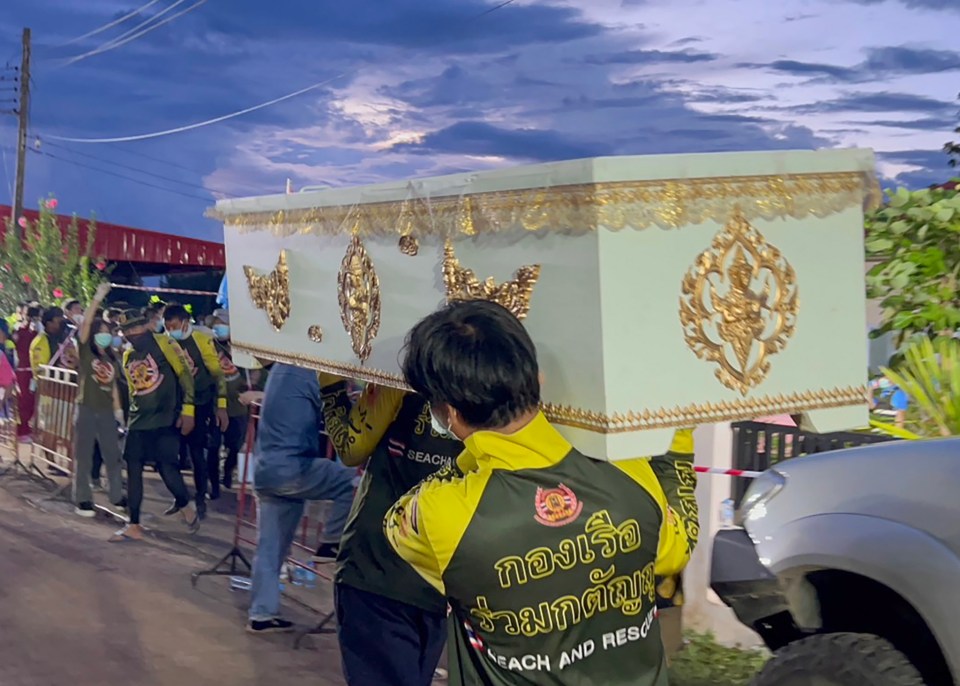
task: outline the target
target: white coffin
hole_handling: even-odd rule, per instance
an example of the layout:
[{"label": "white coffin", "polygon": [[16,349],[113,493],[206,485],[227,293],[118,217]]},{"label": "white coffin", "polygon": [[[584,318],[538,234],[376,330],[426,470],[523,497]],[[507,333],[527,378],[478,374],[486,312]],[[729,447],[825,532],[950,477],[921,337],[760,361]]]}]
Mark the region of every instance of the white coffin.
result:
[{"label": "white coffin", "polygon": [[402,387],[397,361],[407,330],[448,298],[497,297],[521,316],[537,345],[543,372],[545,413],[583,453],[614,460],[664,451],[675,427],[800,412],[820,431],[859,428],[867,422],[863,225],[864,206],[876,197],[872,152],[859,150],[820,151],[599,158],[359,187],[220,201],[214,214],[224,221],[234,347],[249,354]]}]

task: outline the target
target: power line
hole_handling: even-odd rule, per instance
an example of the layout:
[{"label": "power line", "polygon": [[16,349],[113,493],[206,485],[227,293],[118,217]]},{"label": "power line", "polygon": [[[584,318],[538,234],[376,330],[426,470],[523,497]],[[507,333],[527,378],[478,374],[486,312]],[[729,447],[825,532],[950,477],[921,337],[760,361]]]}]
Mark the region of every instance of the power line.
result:
[{"label": "power line", "polygon": [[107,170],[57,156],[49,152],[32,150],[35,154],[43,156],[82,168],[90,170],[145,186],[185,197],[202,201],[208,204],[212,202],[212,198],[206,198],[153,184]]},{"label": "power line", "polygon": [[[320,88],[344,77],[361,71],[362,67],[343,72],[333,77],[269,101],[225,115],[196,123],[152,133],[120,137],[104,138],[80,138],[56,136],[49,134],[45,134],[45,139],[84,144],[101,144],[131,142],[157,138],[198,129],[207,126],[219,123],[281,103]],[[514,3],[517,0],[505,0],[499,4],[465,21],[471,22]]]},{"label": "power line", "polygon": [[225,191],[221,189],[211,188],[146,171],[139,168],[99,157],[71,149],[71,148],[50,142],[44,142],[43,139],[38,139],[41,143],[82,157],[108,164],[140,174],[161,180],[185,186],[196,189],[215,192],[232,197],[241,197],[236,194]]},{"label": "power line", "polygon": [[[123,46],[157,29],[198,8],[207,2],[207,0],[199,0],[194,4],[187,8],[162,21],[156,22],[155,20],[187,0],[178,0],[174,3],[138,26],[117,38],[104,44],[93,50],[70,59],[60,64],[57,68],[61,68],[69,66],[90,57],[110,51]],[[148,24],[152,24],[141,30],[137,31]]]},{"label": "power line", "polygon": [[121,17],[99,27],[87,33],[67,41],[56,46],[58,48],[67,46],[87,39],[121,24],[130,19],[140,14],[161,0],[150,0],[149,2]]},{"label": "power line", "polygon": [[[171,161],[140,152],[121,147],[114,147],[113,151],[152,161],[201,176],[203,176],[208,173],[203,171]],[[77,155],[80,152],[64,146],[59,146],[50,142],[45,136],[37,136],[38,140],[47,145],[54,147],[60,147],[65,150],[69,150]],[[238,186],[250,189],[256,192],[262,192],[263,186],[257,186],[247,183],[239,183]],[[124,166],[119,163],[113,162],[109,162],[120,166]],[[104,159],[101,161],[109,161]]]}]

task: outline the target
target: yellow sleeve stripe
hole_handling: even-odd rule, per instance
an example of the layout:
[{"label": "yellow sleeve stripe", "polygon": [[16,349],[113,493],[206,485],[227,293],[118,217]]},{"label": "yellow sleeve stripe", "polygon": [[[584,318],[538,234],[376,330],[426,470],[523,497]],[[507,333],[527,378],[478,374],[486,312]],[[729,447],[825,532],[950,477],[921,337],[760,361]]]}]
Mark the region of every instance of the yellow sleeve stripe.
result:
[{"label": "yellow sleeve stripe", "polygon": [[421,493],[420,516],[425,527],[430,533],[430,538],[441,576],[444,574],[476,512],[492,474],[493,470],[482,470],[450,482],[426,483]]}]

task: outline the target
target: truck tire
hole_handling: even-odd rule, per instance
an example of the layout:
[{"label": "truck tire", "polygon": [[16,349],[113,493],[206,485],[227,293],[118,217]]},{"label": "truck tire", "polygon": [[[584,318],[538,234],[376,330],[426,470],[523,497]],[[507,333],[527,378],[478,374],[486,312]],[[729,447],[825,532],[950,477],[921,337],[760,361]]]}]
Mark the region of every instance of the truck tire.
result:
[{"label": "truck tire", "polygon": [[818,635],[793,643],[779,650],[752,681],[752,686],[925,686],[920,674],[903,654],[882,638],[870,634],[837,633]]}]

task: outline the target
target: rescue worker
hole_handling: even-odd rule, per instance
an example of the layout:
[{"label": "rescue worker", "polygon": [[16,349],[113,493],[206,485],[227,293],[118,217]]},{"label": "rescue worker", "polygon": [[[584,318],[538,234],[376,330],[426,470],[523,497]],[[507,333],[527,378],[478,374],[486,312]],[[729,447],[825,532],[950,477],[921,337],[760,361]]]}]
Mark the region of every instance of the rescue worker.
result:
[{"label": "rescue worker", "polygon": [[216,310],[213,315],[212,328],[220,365],[226,383],[228,426],[223,432],[216,421],[211,428],[210,452],[208,459],[211,494],[219,493],[220,476],[219,469],[219,457],[221,445],[226,449],[226,458],[224,463],[222,483],[223,487],[230,489],[233,485],[233,476],[238,464],[238,457],[246,435],[248,421],[248,409],[240,402],[240,396],[259,380],[260,371],[241,370],[233,363],[230,339],[229,313],[225,310]]},{"label": "rescue worker", "polygon": [[336,556],[335,603],[344,674],[349,686],[429,686],[442,653],[447,631],[446,601],[442,595],[415,572],[390,547],[383,534],[383,519],[389,507],[403,494],[442,468],[449,468],[464,445],[432,430],[429,406],[421,396],[390,388],[367,385],[351,409],[346,380],[327,374],[319,374],[323,389],[325,426],[342,464],[353,468],[367,464],[338,549],[322,546],[315,559],[322,560]]},{"label": "rescue worker", "polygon": [[194,532],[198,529],[198,517],[191,505],[188,491],[177,465],[180,436],[190,434],[194,426],[194,381],[182,352],[168,337],[157,334],[148,327],[148,321],[140,310],[130,310],[119,316],[124,335],[130,346],[123,354],[122,365],[130,395],[129,424],[123,456],[127,464],[129,525],[115,534],[110,541],[140,540],[144,537],[140,522],[140,510],[143,498],[143,466],[148,459],[154,460],[165,485],[174,497],[174,504],[167,514],[180,513],[189,531]]},{"label": "rescue worker", "polygon": [[[212,470],[207,459],[219,461],[219,454],[206,455],[211,425],[216,422],[220,431],[226,431],[229,425],[226,383],[215,344],[211,336],[193,329],[189,312],[181,305],[168,305],[163,312],[165,330],[181,347],[195,382],[195,428],[187,437],[188,446],[194,474],[197,512],[201,520],[205,517],[208,477]],[[219,479],[210,484],[210,497],[215,500],[220,494]],[[176,511],[172,506],[168,514]]]},{"label": "rescue worker", "polygon": [[696,503],[693,497],[692,432],[678,431],[668,455],[608,462],[588,458],[572,447],[540,413],[540,377],[535,347],[519,320],[501,306],[484,300],[452,303],[418,323],[409,334],[402,366],[408,385],[431,404],[432,419],[439,432],[454,435],[466,444],[457,464],[465,476],[439,473],[394,504],[384,521],[387,538],[399,555],[449,600],[452,611],[451,681],[494,686],[521,684],[632,686],[666,686],[668,679],[656,611],[656,578],[678,574],[689,559],[698,531]]},{"label": "rescue worker", "polygon": [[41,377],[41,366],[53,366],[69,369],[76,370],[78,361],[76,348],[73,339],[70,337],[63,310],[58,307],[52,307],[44,310],[41,321],[42,329],[30,344],[30,363],[35,381]]}]

